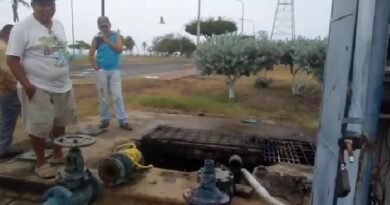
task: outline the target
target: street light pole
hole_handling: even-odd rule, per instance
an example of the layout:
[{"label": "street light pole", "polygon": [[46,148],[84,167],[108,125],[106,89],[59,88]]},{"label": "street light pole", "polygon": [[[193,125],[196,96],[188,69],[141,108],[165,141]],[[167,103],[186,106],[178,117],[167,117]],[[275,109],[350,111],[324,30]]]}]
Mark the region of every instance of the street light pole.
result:
[{"label": "street light pole", "polygon": [[74,44],[75,46],[74,29],[74,13],[73,0],[71,0],[71,13],[72,29],[72,39],[73,49],[72,47],[73,59],[75,56],[75,49]]},{"label": "street light pole", "polygon": [[[248,19],[244,19],[244,20],[252,23],[253,27],[253,35],[255,38],[256,33],[255,35],[255,22],[252,20]],[[238,19],[241,20],[243,19]]]},{"label": "street light pole", "polygon": [[245,15],[244,17],[245,11],[245,6],[243,0],[236,0],[240,2],[241,2],[242,6],[242,16],[241,21],[242,19],[241,24],[241,35],[243,35],[244,29],[244,19]]},{"label": "street light pole", "polygon": [[181,33],[180,36],[180,57],[183,53],[183,37]]},{"label": "street light pole", "polygon": [[200,31],[201,33],[200,29],[201,30],[200,24],[201,18],[200,20],[201,16],[201,0],[198,0],[198,11],[197,26],[197,45],[199,45],[200,39]]},{"label": "street light pole", "polygon": [[105,16],[105,0],[101,0],[101,8],[102,16]]}]

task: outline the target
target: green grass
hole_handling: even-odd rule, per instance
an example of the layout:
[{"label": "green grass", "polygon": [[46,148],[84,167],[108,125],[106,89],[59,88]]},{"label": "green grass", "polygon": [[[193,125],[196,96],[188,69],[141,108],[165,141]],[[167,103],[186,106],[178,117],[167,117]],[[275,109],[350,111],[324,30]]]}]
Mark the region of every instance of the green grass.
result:
[{"label": "green grass", "polygon": [[233,115],[235,116],[240,115],[244,116],[251,110],[243,108],[237,103],[232,103],[220,101],[217,99],[205,96],[159,96],[141,95],[134,98],[132,97],[126,99],[127,105],[139,107],[144,107],[161,109],[172,110],[179,110],[188,113],[205,113],[212,114]]},{"label": "green grass", "polygon": [[[319,107],[321,100],[321,88],[317,92],[307,97],[299,97],[291,95],[291,83],[290,76],[287,69],[278,69],[272,72],[274,82],[269,89],[258,89],[254,88],[254,78],[242,78],[237,82],[235,87],[236,93],[236,98],[234,102],[230,102],[227,96],[228,92],[223,77],[217,76],[213,76],[205,78],[201,78],[194,76],[171,81],[164,81],[141,79],[128,79],[123,81],[123,94],[128,111],[137,109],[142,110],[161,112],[193,114],[193,115],[204,114],[210,116],[219,116],[243,119],[253,116],[260,120],[270,120],[280,123],[286,123],[308,128],[317,128],[318,124]],[[98,115],[98,106],[96,94],[96,90],[94,85],[78,85],[74,87],[77,96],[80,118]],[[314,88],[319,85],[309,79],[308,83]]]}]

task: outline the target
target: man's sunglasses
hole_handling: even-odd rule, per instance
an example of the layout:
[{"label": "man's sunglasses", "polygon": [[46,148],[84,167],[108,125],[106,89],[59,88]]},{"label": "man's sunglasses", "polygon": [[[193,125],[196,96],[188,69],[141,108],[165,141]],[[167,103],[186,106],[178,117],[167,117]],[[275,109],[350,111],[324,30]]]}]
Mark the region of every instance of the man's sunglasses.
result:
[{"label": "man's sunglasses", "polygon": [[111,26],[107,25],[100,25],[97,27],[102,28],[107,28]]}]

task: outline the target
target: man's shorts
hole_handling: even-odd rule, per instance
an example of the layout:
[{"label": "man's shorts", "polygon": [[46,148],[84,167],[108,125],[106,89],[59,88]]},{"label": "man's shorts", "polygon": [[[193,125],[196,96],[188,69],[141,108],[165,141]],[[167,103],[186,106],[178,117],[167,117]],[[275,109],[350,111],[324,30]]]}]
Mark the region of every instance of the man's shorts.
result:
[{"label": "man's shorts", "polygon": [[74,97],[73,90],[71,90],[65,93],[53,93],[37,88],[35,93],[31,99],[28,98],[24,90],[18,87],[18,94],[20,101],[22,107],[21,112],[25,128],[30,136],[31,135],[42,138],[48,138],[53,128],[58,127],[65,127],[69,125],[77,123],[77,117],[75,101]]}]

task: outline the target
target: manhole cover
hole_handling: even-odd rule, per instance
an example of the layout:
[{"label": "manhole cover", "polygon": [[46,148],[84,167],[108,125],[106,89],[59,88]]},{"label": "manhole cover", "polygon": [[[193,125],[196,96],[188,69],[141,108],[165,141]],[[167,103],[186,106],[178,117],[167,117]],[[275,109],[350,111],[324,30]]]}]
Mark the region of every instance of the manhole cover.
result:
[{"label": "manhole cover", "polygon": [[227,164],[229,159],[232,155],[238,154],[243,158],[245,167],[250,170],[259,165],[269,166],[281,162],[309,165],[314,165],[315,145],[307,142],[267,138],[255,135],[246,135],[222,131],[199,130],[178,128],[166,126],[160,126],[142,138],[140,147],[144,155],[146,161],[153,164],[157,167],[185,171],[195,171],[202,167],[205,158],[212,159],[220,163]]}]

